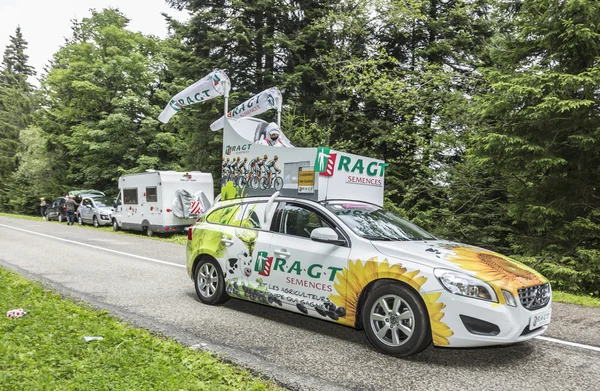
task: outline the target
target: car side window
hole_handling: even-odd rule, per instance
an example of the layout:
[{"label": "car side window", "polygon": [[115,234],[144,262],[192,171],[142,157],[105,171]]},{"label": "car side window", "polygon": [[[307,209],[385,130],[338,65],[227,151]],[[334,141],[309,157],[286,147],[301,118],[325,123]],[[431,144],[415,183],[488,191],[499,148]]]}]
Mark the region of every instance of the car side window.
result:
[{"label": "car side window", "polygon": [[264,229],[268,230],[270,226],[272,216],[278,205],[277,203],[273,203],[269,214],[266,223],[264,220],[267,202],[262,202],[258,203],[252,204],[247,204],[242,220],[241,226],[248,228],[260,229]]},{"label": "car side window", "polygon": [[93,206],[90,200],[88,199],[83,199],[85,200],[81,203],[85,206],[87,206],[92,207]]},{"label": "car side window", "polygon": [[297,205],[286,205],[282,212],[282,218],[280,228],[280,232],[285,234],[307,238],[309,238],[313,230],[317,228],[326,227],[333,228],[323,217],[314,210]]},{"label": "car side window", "polygon": [[211,223],[225,225],[240,227],[242,221],[246,205],[238,204],[217,209],[207,216],[206,221]]}]

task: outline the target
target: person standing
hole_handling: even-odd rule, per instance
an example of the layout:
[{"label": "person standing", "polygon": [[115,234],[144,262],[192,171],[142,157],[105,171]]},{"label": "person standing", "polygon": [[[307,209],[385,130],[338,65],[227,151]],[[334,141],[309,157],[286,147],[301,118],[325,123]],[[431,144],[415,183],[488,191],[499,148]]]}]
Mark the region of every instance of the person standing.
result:
[{"label": "person standing", "polygon": [[74,195],[69,195],[68,199],[66,201],[67,226],[68,225],[73,225],[74,221],[74,215],[76,207],[79,205],[74,199]]},{"label": "person standing", "polygon": [[43,219],[44,218],[45,220],[46,216],[45,214],[46,210],[47,204],[44,197],[41,197],[40,199],[40,203],[39,205],[40,209],[40,213]]}]

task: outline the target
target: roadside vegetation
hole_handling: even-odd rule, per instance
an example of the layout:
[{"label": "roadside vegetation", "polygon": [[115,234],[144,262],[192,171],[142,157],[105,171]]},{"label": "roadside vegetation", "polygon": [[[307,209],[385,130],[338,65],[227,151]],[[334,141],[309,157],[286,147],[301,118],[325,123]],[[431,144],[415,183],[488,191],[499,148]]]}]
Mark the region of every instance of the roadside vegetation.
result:
[{"label": "roadside vegetation", "polygon": [[[91,308],[85,304],[72,302],[46,289],[39,283],[32,283],[22,278],[16,273],[0,267],[0,309],[3,313],[0,319],[0,389],[5,390],[178,390],[275,390],[279,388],[271,382],[257,378],[248,372],[227,364],[205,352],[183,346],[172,340],[152,334],[146,330],[133,328],[102,311]],[[6,311],[21,308],[28,313],[20,318],[12,319],[5,317]],[[86,336],[104,339],[85,342]]]},{"label": "roadside vegetation", "polygon": [[558,302],[564,303],[582,305],[582,306],[599,307],[600,309],[600,298],[596,297],[577,295],[569,293],[558,291],[553,291],[553,301]]}]

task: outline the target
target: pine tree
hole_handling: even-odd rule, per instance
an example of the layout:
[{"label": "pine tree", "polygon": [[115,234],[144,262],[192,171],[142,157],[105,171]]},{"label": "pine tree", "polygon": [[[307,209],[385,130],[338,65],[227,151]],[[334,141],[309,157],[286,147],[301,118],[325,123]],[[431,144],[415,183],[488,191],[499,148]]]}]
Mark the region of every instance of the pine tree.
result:
[{"label": "pine tree", "polygon": [[35,105],[34,100],[34,87],[28,82],[28,78],[35,75],[34,69],[28,63],[28,56],[26,55],[27,43],[23,37],[20,27],[16,28],[15,36],[10,36],[10,41],[5,50],[2,63],[0,67],[0,210],[6,209],[7,198],[6,189],[7,182],[11,174],[19,166],[16,156],[19,146],[19,133],[30,124]]},{"label": "pine tree", "polygon": [[596,295],[600,294],[600,166],[600,65],[600,3],[592,1],[568,0],[528,0],[501,4],[501,10],[506,22],[493,44],[491,54],[495,66],[483,70],[491,90],[478,99],[478,119],[480,131],[475,147],[478,159],[485,164],[496,165],[507,184],[508,198],[507,212],[516,232],[512,239],[514,249],[532,257],[543,271],[557,281],[562,281],[558,288],[585,291]]}]

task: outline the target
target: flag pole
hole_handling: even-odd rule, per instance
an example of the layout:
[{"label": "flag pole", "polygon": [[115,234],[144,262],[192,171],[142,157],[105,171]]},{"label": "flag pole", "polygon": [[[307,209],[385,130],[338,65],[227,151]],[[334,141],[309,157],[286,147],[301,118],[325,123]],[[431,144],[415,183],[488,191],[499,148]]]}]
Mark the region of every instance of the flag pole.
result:
[{"label": "flag pole", "polygon": [[277,100],[277,123],[278,127],[281,127],[281,117],[282,101],[282,97],[280,93]]},{"label": "flag pole", "polygon": [[225,81],[223,81],[224,87],[224,118],[227,118],[228,108],[228,103],[229,93],[230,89],[229,80]]}]

